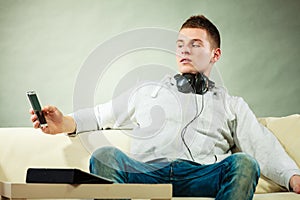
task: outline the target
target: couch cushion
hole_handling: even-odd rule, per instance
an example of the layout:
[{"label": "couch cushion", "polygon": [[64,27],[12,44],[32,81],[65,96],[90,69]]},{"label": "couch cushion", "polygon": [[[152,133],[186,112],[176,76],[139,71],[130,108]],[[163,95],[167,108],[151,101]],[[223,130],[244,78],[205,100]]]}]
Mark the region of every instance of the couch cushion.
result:
[{"label": "couch cushion", "polygon": [[276,118],[272,117],[260,119],[260,122],[264,125],[271,131],[273,132],[283,146],[286,151],[292,159],[294,159],[298,166],[299,168],[300,166],[300,154],[299,150],[300,138],[300,115],[298,114],[294,114],[296,115],[291,115],[286,117]]},{"label": "couch cushion", "polygon": [[25,180],[26,172],[29,167],[70,168],[78,168],[88,172],[89,160],[90,155],[87,151],[81,144],[80,139],[67,137],[63,134],[55,135],[48,135],[43,133],[39,130],[31,128],[0,128],[0,180],[12,182],[24,182]]}]

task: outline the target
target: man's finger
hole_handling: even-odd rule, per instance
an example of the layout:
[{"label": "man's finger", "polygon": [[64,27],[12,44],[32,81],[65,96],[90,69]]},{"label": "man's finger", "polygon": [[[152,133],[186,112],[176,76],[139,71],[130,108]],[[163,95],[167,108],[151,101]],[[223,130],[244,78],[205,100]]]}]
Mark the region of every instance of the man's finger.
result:
[{"label": "man's finger", "polygon": [[39,118],[36,117],[38,116],[34,114],[34,115],[31,116],[31,121],[34,122]]},{"label": "man's finger", "polygon": [[51,131],[48,126],[44,127],[41,127],[42,131],[47,134],[51,134],[52,135],[56,133],[51,133]]},{"label": "man's finger", "polygon": [[43,127],[45,126],[41,127],[41,129],[43,132],[48,134],[49,128],[47,127]]},{"label": "man's finger", "polygon": [[298,185],[296,185],[293,189],[295,193],[300,194],[300,184]]},{"label": "man's finger", "polygon": [[48,112],[54,112],[56,109],[56,107],[48,105],[46,106],[42,109],[42,111],[47,113]]},{"label": "man's finger", "polygon": [[33,124],[34,128],[38,129],[40,125],[40,123],[37,119]]},{"label": "man's finger", "polygon": [[31,108],[30,107],[29,112],[30,114],[34,114],[34,110]]}]

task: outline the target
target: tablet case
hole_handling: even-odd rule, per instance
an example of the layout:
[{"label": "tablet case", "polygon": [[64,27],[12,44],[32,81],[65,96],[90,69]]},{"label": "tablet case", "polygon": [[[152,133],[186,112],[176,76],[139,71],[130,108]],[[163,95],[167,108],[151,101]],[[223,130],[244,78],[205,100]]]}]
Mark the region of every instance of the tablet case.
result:
[{"label": "tablet case", "polygon": [[27,171],[26,178],[26,182],[29,183],[56,183],[77,184],[109,184],[113,183],[112,181],[105,178],[88,173],[78,169],[68,169],[48,168],[29,168]]}]

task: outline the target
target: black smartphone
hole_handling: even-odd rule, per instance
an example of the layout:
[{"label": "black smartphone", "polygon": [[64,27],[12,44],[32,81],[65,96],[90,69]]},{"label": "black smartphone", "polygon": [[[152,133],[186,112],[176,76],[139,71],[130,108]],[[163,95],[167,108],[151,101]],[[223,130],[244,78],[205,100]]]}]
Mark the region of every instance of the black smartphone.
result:
[{"label": "black smartphone", "polygon": [[40,127],[46,127],[48,126],[46,120],[42,111],[41,106],[39,102],[38,98],[35,91],[28,91],[27,94],[29,100],[34,111],[37,116],[40,123]]}]

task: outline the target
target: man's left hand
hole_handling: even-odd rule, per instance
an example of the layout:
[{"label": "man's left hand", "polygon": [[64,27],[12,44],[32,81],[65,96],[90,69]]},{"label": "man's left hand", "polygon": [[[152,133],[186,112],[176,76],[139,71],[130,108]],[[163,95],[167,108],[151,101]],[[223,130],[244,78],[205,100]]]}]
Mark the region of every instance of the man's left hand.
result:
[{"label": "man's left hand", "polygon": [[290,186],[293,190],[294,192],[300,194],[300,175],[293,175],[290,179]]}]

